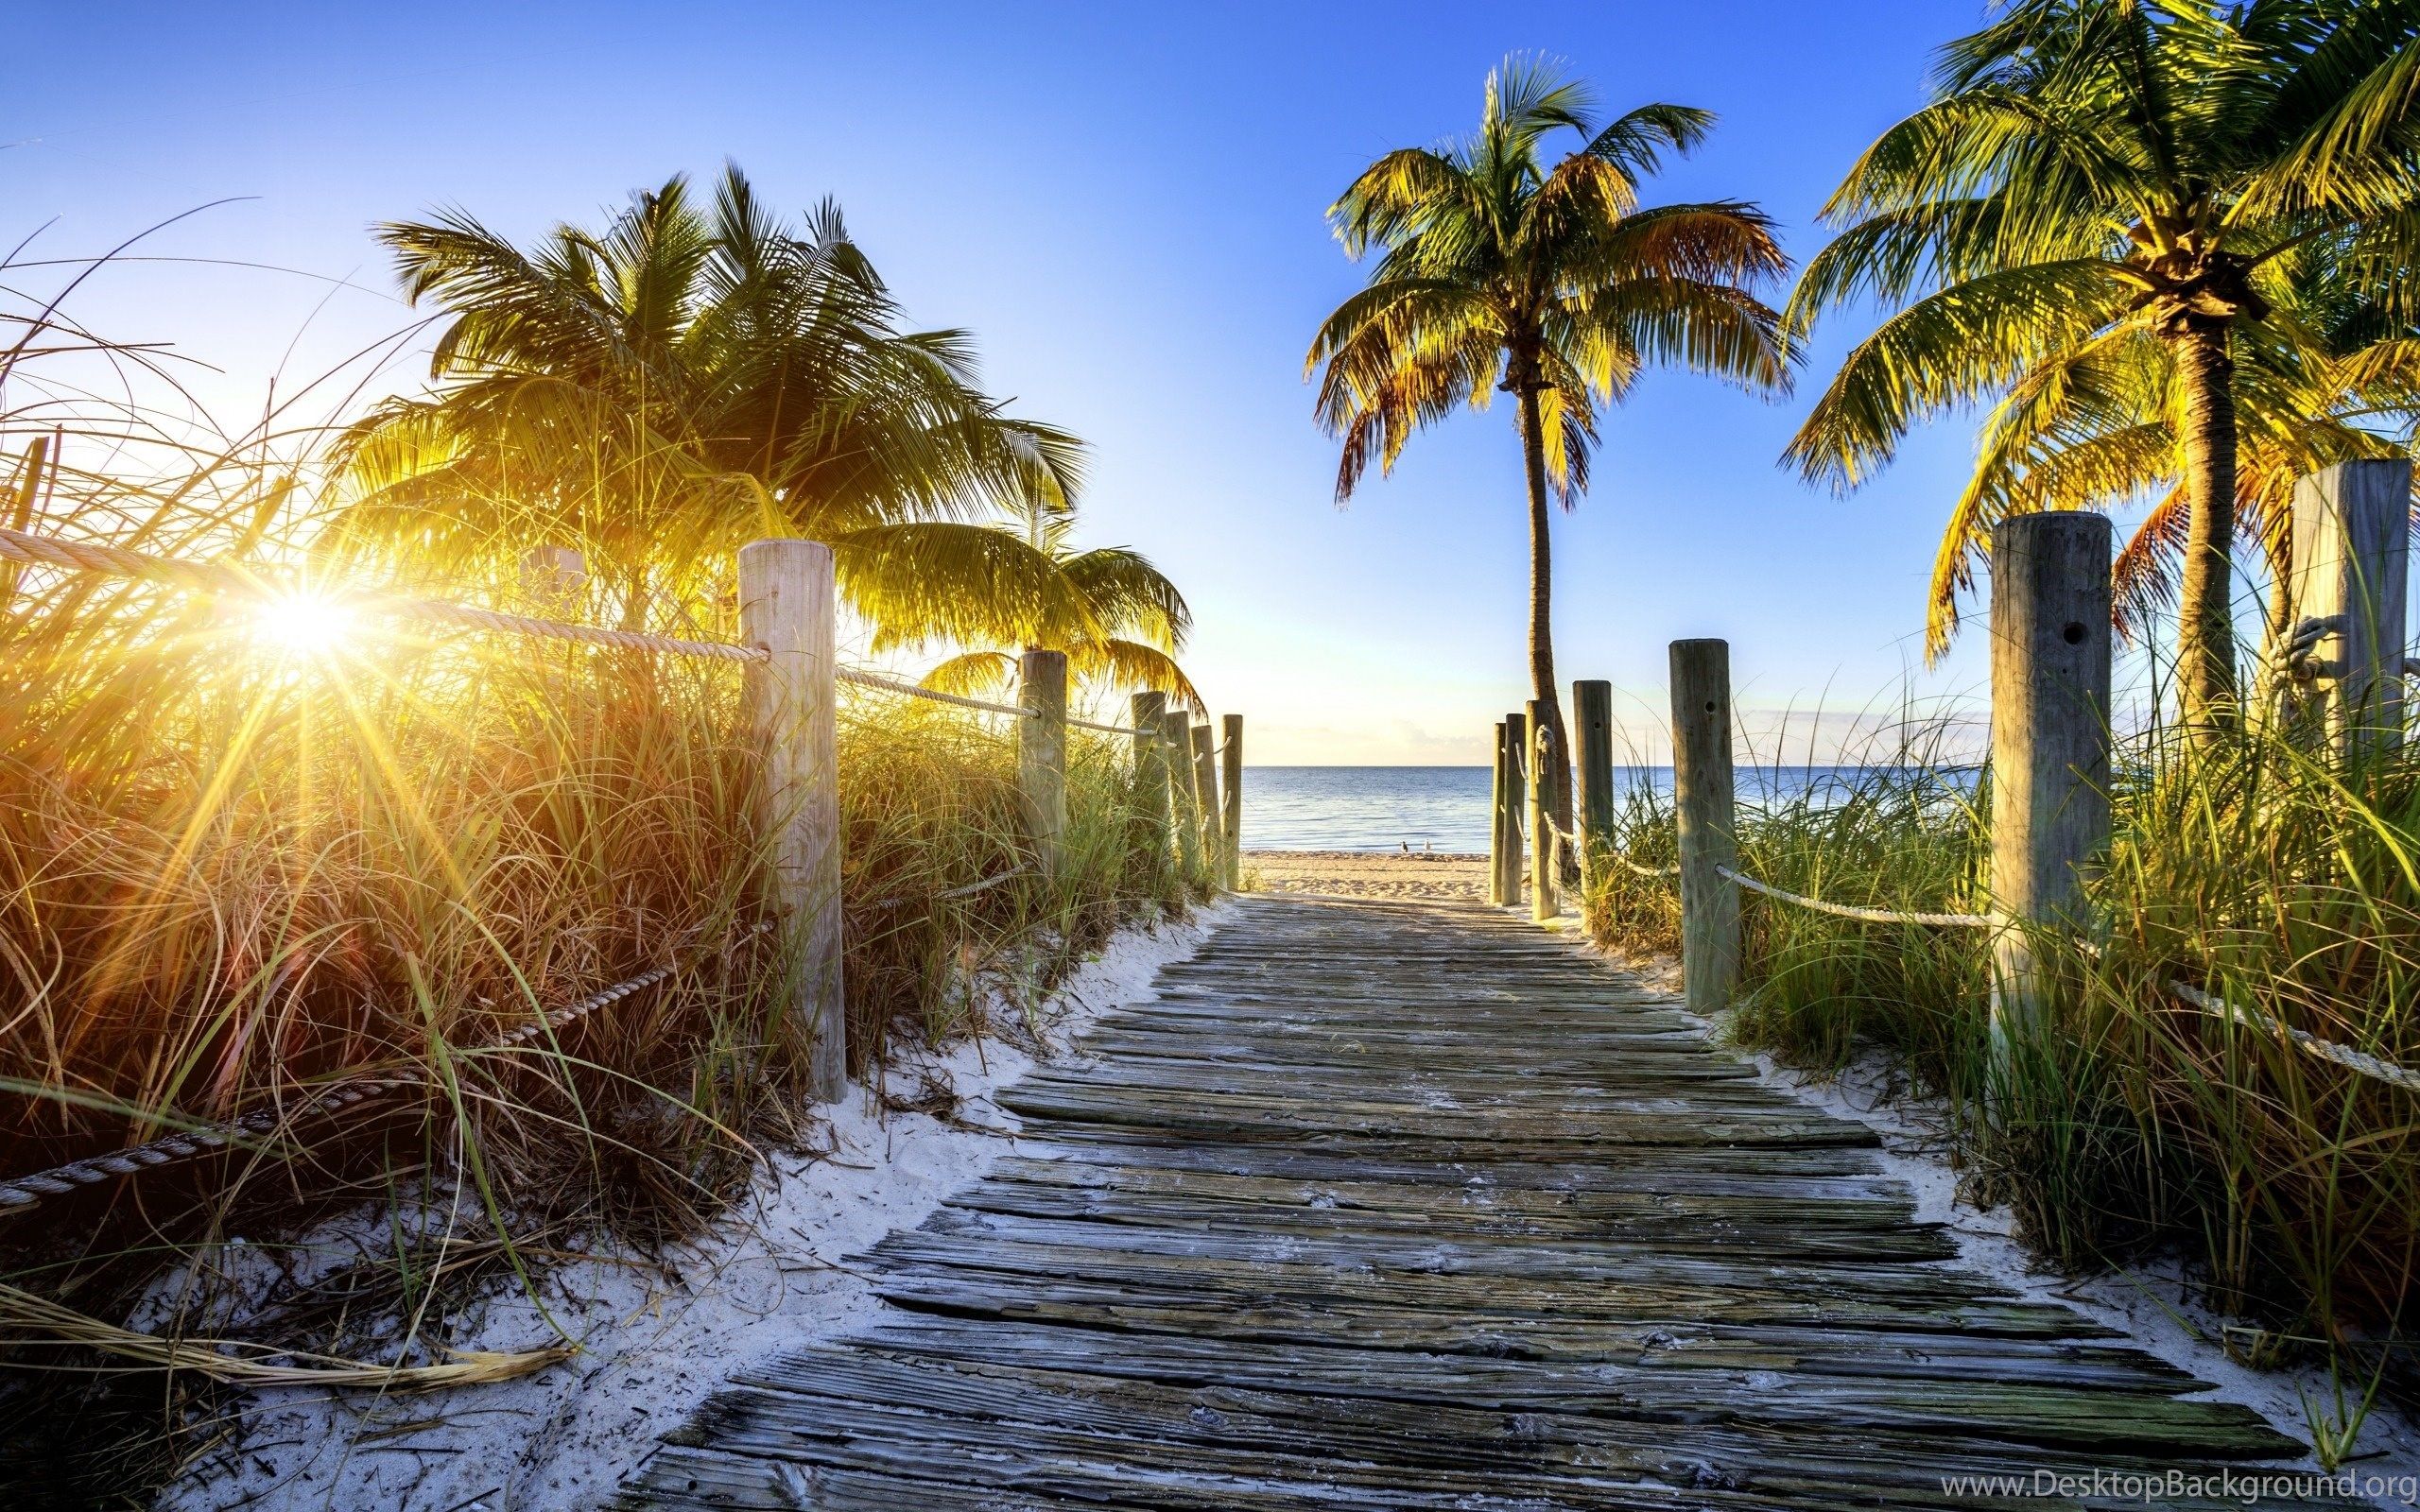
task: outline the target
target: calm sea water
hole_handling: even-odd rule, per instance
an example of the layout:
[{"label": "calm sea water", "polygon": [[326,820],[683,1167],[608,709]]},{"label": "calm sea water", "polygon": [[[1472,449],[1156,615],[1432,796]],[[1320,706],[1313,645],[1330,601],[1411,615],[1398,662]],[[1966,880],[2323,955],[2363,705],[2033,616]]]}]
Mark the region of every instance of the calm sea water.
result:
[{"label": "calm sea water", "polygon": [[[1487,850],[1491,773],[1489,767],[1343,766],[1252,766],[1245,768],[1243,846],[1253,850],[1397,850],[1404,846],[1442,852],[1483,853]],[[1859,767],[1741,768],[1736,779],[1742,798],[1785,797],[1856,776]],[[1647,785],[1668,796],[1671,779],[1669,766],[1616,768],[1616,782]]]}]

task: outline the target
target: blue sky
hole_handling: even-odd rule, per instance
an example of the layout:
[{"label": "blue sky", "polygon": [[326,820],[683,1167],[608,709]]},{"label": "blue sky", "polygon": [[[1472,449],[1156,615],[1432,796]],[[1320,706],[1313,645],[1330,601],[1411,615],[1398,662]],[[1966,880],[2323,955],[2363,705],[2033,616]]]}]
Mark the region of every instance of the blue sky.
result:
[{"label": "blue sky", "polygon": [[[369,224],[456,203],[516,236],[597,215],[635,187],[735,158],[773,200],[801,208],[831,194],[920,324],[971,327],[992,388],[1095,443],[1086,541],[1141,547],[1180,578],[1201,620],[1189,664],[1216,705],[1248,714],[1256,762],[1481,763],[1488,723],[1524,697],[1525,545],[1510,410],[1469,415],[1413,442],[1394,478],[1333,507],[1334,445],[1314,428],[1300,360],[1316,320],[1357,284],[1322,218],[1336,192],[1374,154],[1469,129],[1487,69],[1511,50],[1558,56],[1615,110],[1655,98],[1709,107],[1722,117],[1710,145],[1650,187],[1650,199],[1732,197],[1763,203],[1801,257],[1821,242],[1812,213],[1863,144],[1920,101],[1930,49],[1980,20],[1979,3],[960,7],[683,6],[141,7],[36,3],[12,8],[12,82],[0,109],[6,239],[59,217],[36,246],[55,255],[96,251],[151,221],[219,197],[251,197],[177,226],[147,245],[162,254],[255,261],[314,276],[151,262],[109,269],[78,296],[81,319],[122,339],[165,339],[221,369],[201,384],[230,412],[258,405],[270,373],[310,373],[406,321]],[[1979,688],[1982,639],[1925,673],[1917,641],[1935,535],[1972,450],[1965,425],[1921,435],[1884,478],[1844,501],[1805,487],[1774,458],[1852,329],[1829,332],[1796,399],[1771,404],[1679,373],[1652,373],[1607,421],[1594,491],[1557,525],[1560,668],[1616,681],[1649,755],[1669,638],[1727,635],[1744,704],[1768,712]]]}]

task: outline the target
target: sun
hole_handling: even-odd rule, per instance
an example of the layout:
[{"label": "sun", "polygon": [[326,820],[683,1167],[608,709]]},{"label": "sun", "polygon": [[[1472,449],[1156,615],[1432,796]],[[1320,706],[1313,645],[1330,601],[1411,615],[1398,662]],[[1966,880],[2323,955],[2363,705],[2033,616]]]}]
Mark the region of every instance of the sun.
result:
[{"label": "sun", "polygon": [[251,632],[264,647],[289,656],[326,656],[334,653],[354,630],[355,623],[352,609],[336,598],[299,593],[264,600],[252,607]]}]

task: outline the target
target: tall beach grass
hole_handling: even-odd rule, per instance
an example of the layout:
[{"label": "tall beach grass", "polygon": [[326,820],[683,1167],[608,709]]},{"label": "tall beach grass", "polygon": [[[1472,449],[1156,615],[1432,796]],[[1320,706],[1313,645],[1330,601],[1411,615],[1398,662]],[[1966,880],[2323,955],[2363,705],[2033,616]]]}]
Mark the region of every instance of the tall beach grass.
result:
[{"label": "tall beach grass", "polygon": [[[60,1315],[114,1323],[164,1277],[200,1278],[231,1243],[270,1252],[320,1216],[360,1207],[393,1214],[391,1251],[247,1313],[248,1339],[393,1365],[441,1362],[452,1310],[473,1294],[602,1242],[648,1246],[689,1234],[745,1190],[767,1144],[810,1137],[805,1027],[780,1012],[769,934],[737,664],[346,617],[317,591],[268,605],[50,569],[0,570],[0,971],[12,984],[0,1018],[0,1179],[233,1118],[262,1125],[222,1151],[0,1214],[0,1284],[36,1300],[0,1319],[0,1500],[15,1504],[123,1503],[174,1470],[177,1427],[208,1397],[192,1380],[95,1352],[96,1330],[56,1326]],[[1011,730],[998,718],[851,689],[841,706],[842,905],[853,1069],[882,1095],[887,1050],[991,1031],[986,993],[1032,1009],[1051,984],[1124,923],[1184,912],[1211,879],[1178,875],[1156,824],[1133,803],[1123,742],[1080,735],[1071,746],[1065,864],[1046,879],[1026,868]],[[332,497],[315,470],[324,431],[268,423],[219,441],[146,404],[97,402],[90,385],[31,386],[20,366],[0,414],[0,495],[20,528],[254,570],[275,583],[388,586],[569,620],[735,639],[736,595],[727,557],[632,563],[584,586],[525,580],[507,551],[444,559],[331,545]],[[668,981],[514,1044],[507,1037],[609,985],[673,964]],[[310,1112],[316,1095],[368,1079],[397,1084],[338,1116]],[[200,1328],[212,1301],[200,1296],[147,1325],[170,1337]]]},{"label": "tall beach grass", "polygon": [[[2317,753],[2308,735],[2257,721],[2213,746],[2152,728],[2118,743],[2115,847],[2089,887],[2099,950],[2052,935],[2041,942],[2058,963],[2050,1040],[1995,1081],[1986,931],[1858,922],[1744,893],[1744,993],[1727,1029],[1742,1043],[1822,1073],[1878,1052],[1945,1110],[1949,1145],[1978,1199],[2009,1205],[2029,1240],[2063,1264],[2086,1268],[2171,1250],[2196,1262],[2217,1306],[2262,1320],[2271,1342],[2356,1352],[2375,1365],[2403,1329],[2420,1243],[2420,1099],[2313,1057],[2280,1035],[2205,1012],[2165,987],[2178,980],[2282,1022],[2405,1065],[2420,1064],[2414,997],[2420,945],[2420,758],[2410,747],[2345,767]],[[1919,720],[1859,753],[1858,765],[1739,813],[1742,869],[1786,889],[1836,902],[1908,911],[1979,912],[1988,905],[1989,773],[1944,758],[1958,744],[1946,724]],[[1614,868],[1594,882],[1584,905],[1594,937],[1631,950],[1677,950],[1677,905],[1670,884]],[[1669,806],[1641,793],[1622,815],[1622,843],[1645,861],[1673,854]]]}]

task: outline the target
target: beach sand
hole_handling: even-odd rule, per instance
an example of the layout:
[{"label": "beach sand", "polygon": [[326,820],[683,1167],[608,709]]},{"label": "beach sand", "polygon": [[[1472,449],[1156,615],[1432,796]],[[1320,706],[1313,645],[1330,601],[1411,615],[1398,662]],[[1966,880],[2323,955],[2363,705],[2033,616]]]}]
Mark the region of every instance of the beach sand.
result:
[{"label": "beach sand", "polygon": [[1359,897],[1485,901],[1487,858],[1482,855],[1421,852],[1248,850],[1241,857],[1248,887],[1269,892]]}]

